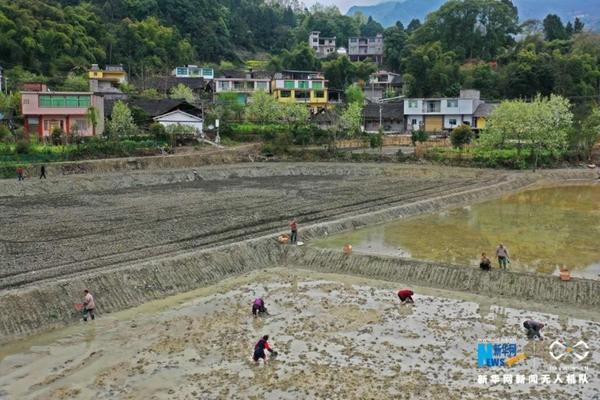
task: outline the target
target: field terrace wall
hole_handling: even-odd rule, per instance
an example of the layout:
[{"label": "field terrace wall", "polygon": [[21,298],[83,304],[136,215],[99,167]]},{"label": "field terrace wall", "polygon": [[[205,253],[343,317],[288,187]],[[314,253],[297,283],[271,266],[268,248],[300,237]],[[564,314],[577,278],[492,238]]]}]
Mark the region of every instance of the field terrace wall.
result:
[{"label": "field terrace wall", "polygon": [[95,295],[97,310],[100,315],[137,306],[149,301],[192,290],[215,283],[225,278],[242,274],[255,269],[272,267],[278,265],[283,249],[279,246],[273,246],[273,239],[241,243],[139,264],[125,268],[88,274],[73,279],[43,282],[33,287],[6,291],[0,295],[0,343],[54,328],[62,327],[81,318],[81,314],[74,310],[74,304],[81,302],[84,288],[89,288]]},{"label": "field terrace wall", "polygon": [[345,254],[341,251],[322,249],[308,248],[306,249],[293,249],[286,254],[288,266],[322,272],[353,275],[395,282],[409,283],[422,286],[461,291],[493,297],[506,297],[532,301],[538,303],[554,304],[559,303],[592,309],[600,307],[600,280],[579,279],[575,278],[569,281],[562,281],[556,276],[528,273],[520,273],[497,270],[484,272],[477,268],[443,264],[403,258],[355,254]]}]

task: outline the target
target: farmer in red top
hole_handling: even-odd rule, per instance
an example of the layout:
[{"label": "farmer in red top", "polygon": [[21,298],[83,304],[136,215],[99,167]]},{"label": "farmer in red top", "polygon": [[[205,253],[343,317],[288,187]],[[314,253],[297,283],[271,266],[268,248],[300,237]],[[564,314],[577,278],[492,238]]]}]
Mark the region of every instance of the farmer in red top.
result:
[{"label": "farmer in red top", "polygon": [[291,230],[290,244],[296,244],[297,242],[297,222],[295,219],[291,219],[293,220],[289,223]]},{"label": "farmer in red top", "polygon": [[263,360],[266,365],[266,357],[265,350],[267,350],[271,353],[273,357],[277,355],[277,352],[273,351],[270,347],[268,342],[269,336],[265,335],[259,340],[255,346],[254,350],[253,359],[257,365],[260,359],[264,359]]},{"label": "farmer in red top", "polygon": [[407,289],[403,289],[397,292],[399,298],[402,303],[403,304],[414,303],[412,297],[414,294],[413,290]]}]

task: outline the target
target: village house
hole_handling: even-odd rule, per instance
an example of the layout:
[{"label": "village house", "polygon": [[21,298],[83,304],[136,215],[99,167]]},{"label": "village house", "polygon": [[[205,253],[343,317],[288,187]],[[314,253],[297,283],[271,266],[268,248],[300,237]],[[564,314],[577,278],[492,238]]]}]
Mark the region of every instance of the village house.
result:
[{"label": "village house", "polygon": [[376,102],[383,98],[397,96],[402,93],[403,85],[402,75],[382,70],[380,70],[370,75],[369,80],[364,87],[365,98],[369,101]]},{"label": "village house", "polygon": [[336,52],[336,37],[321,37],[319,31],[312,31],[309,35],[309,46],[315,50],[317,58],[324,58]]},{"label": "village house", "polygon": [[369,59],[379,65],[383,64],[383,58],[384,40],[382,34],[378,34],[374,37],[349,37],[347,52],[350,61],[364,61]]},{"label": "village house", "polygon": [[[174,99],[167,99],[155,100],[136,98],[132,98],[125,101],[136,117],[136,124],[143,126],[147,126],[154,122],[159,123],[166,127],[172,125],[190,126],[199,134],[203,132],[204,122],[203,107],[197,105],[191,104],[184,100]],[[109,101],[106,105],[106,112],[107,118],[111,116],[115,101]]]},{"label": "village house", "polygon": [[407,131],[419,130],[423,130],[430,133],[443,132],[448,132],[461,124],[465,124],[477,129],[485,128],[485,120],[491,111],[491,107],[482,107],[478,114],[476,113],[479,107],[484,103],[480,98],[480,92],[477,90],[461,90],[458,98],[409,98],[404,100],[404,111]]},{"label": "village house", "polygon": [[[51,136],[54,130],[59,129],[68,134],[75,134],[79,136],[85,136],[102,135],[104,128],[104,98],[91,92],[50,92],[45,84],[25,84],[24,89],[21,93],[21,107],[24,123],[24,131],[28,134],[37,134],[40,140]],[[93,126],[89,120],[88,115],[92,106],[97,114],[97,125]]]},{"label": "village house", "polygon": [[364,106],[362,114],[364,131],[369,133],[378,132],[382,128],[384,133],[388,134],[404,132],[404,106],[402,100],[401,102],[373,104],[368,104]]},{"label": "village house", "polygon": [[270,85],[272,80],[269,77],[262,73],[250,71],[250,72],[244,74],[240,74],[234,71],[225,73],[223,77],[217,78],[214,79],[214,92],[216,96],[223,93],[236,93],[239,103],[244,105],[248,103],[253,93],[260,92],[270,93],[271,91]]},{"label": "village house", "polygon": [[92,64],[91,68],[88,72],[89,87],[91,92],[104,95],[106,99],[117,98],[123,98],[125,96],[120,87],[122,84],[126,84],[128,81],[127,73],[124,69],[122,65],[106,65],[104,69],[100,69],[99,64]]},{"label": "village house", "polygon": [[271,84],[272,92],[274,96],[279,102],[284,103],[306,104],[314,113],[329,106],[327,82],[321,72],[307,71],[286,70],[276,74]]},{"label": "village house", "polygon": [[206,80],[211,80],[215,78],[214,69],[211,68],[199,67],[196,65],[189,65],[187,66],[176,67],[172,72],[171,75],[177,78],[200,78]]}]

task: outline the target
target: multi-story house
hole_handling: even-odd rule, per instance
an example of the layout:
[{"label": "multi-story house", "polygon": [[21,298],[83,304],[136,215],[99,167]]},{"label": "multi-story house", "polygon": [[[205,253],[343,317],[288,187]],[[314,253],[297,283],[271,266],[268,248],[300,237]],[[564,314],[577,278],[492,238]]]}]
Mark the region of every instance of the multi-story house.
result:
[{"label": "multi-story house", "polygon": [[321,37],[319,31],[312,31],[309,36],[309,46],[314,49],[318,58],[324,58],[336,52],[336,37]]},{"label": "multi-story house", "polygon": [[384,40],[382,34],[378,34],[374,37],[350,37],[348,41],[348,47],[347,52],[348,56],[351,61],[362,61],[370,59],[379,65],[383,64]]},{"label": "multi-story house", "polygon": [[120,89],[121,84],[128,83],[127,74],[122,65],[106,65],[104,69],[100,69],[98,64],[92,64],[91,68],[88,72],[90,91],[97,93],[123,93]]},{"label": "multi-story house", "polygon": [[364,87],[365,98],[370,101],[376,102],[385,97],[392,97],[400,95],[402,93],[403,83],[402,75],[381,70],[370,75],[369,80]]},{"label": "multi-story house", "polygon": [[242,104],[247,104],[253,93],[260,92],[270,93],[271,89],[270,86],[271,80],[268,78],[258,78],[256,73],[251,72],[242,77],[234,77],[230,75],[228,76],[214,79],[214,92],[216,96],[223,93],[236,93],[238,96],[238,101]]},{"label": "multi-story house", "polygon": [[[24,123],[24,129],[27,134],[37,134],[40,139],[50,136],[56,128],[70,134],[75,134],[82,136],[102,135],[104,128],[104,98],[91,92],[49,92],[46,85],[40,84],[38,91],[21,91],[21,106]],[[97,125],[93,126],[88,118],[89,109],[94,107],[97,117]]]},{"label": "multi-story house", "polygon": [[307,71],[286,70],[275,74],[274,78],[271,84],[272,92],[275,98],[282,103],[292,103],[305,104],[311,108],[311,111],[316,112],[320,109],[327,108],[329,104],[327,82],[321,72]]},{"label": "multi-story house", "polygon": [[172,72],[172,76],[179,78],[202,78],[206,80],[210,80],[214,79],[214,69],[210,68],[199,67],[196,65],[187,65],[189,66],[176,67]]},{"label": "multi-story house", "polygon": [[[474,128],[479,128],[480,125],[485,124],[485,119],[491,110],[491,107],[479,107],[484,103],[480,98],[480,92],[477,90],[461,90],[459,98],[409,98],[404,100],[404,111],[407,131],[422,130],[433,133],[438,132],[447,132],[462,124],[466,124]],[[483,119],[481,120],[478,125],[478,119]]]}]

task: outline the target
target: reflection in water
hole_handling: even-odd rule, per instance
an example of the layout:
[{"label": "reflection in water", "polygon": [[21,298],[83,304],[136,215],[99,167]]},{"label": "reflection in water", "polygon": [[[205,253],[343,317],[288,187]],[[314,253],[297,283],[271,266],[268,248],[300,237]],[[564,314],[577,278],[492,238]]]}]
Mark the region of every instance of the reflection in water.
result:
[{"label": "reflection in water", "polygon": [[480,253],[485,251],[496,265],[495,248],[501,242],[509,249],[511,262],[508,269],[554,273],[561,265],[573,270],[573,275],[598,278],[600,271],[600,247],[597,242],[600,235],[600,185],[583,185],[540,188],[508,195],[500,199],[431,215],[414,218],[334,236],[319,242],[319,246],[340,249],[345,242],[351,243],[355,251],[405,256],[409,254],[414,258],[454,263],[477,265]]}]

